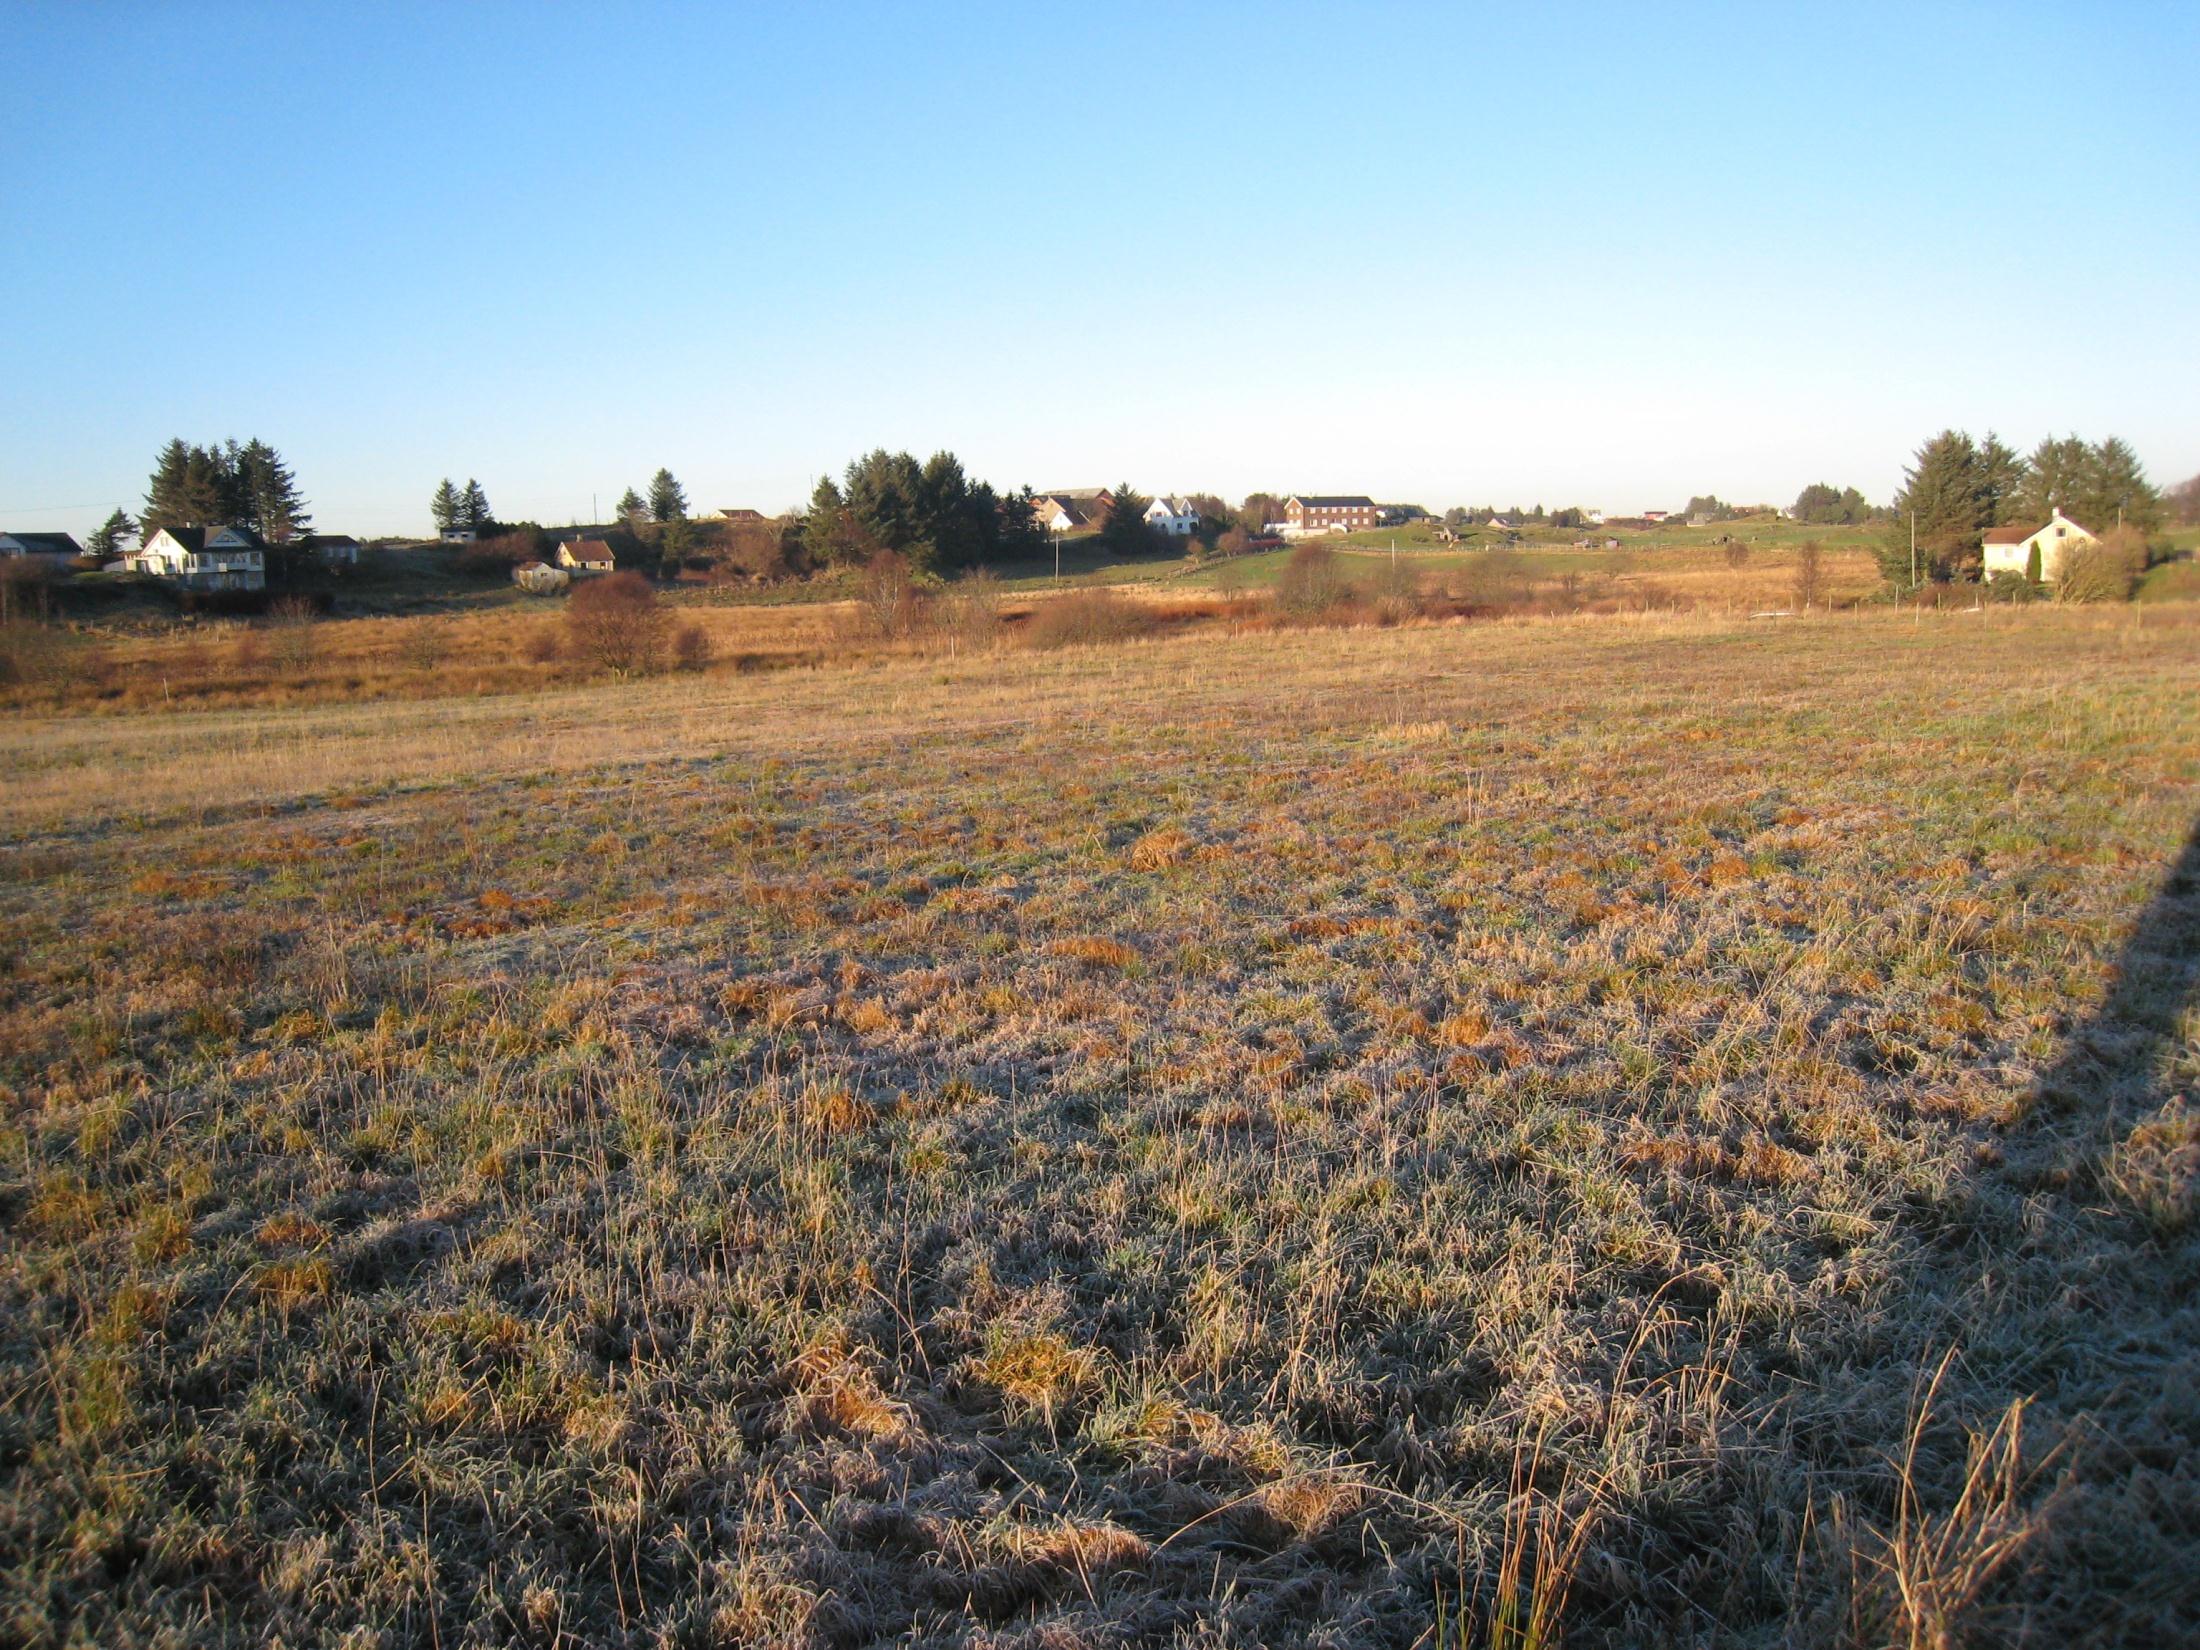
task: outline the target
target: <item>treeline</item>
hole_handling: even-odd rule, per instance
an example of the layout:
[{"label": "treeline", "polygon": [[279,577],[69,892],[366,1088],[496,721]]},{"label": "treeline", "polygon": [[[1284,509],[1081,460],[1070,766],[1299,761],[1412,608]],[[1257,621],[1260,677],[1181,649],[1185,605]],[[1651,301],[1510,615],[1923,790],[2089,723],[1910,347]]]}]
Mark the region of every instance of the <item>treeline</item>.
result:
[{"label": "treeline", "polygon": [[[277,545],[309,530],[310,515],[293,473],[276,449],[256,437],[241,444],[234,439],[199,447],[176,437],[164,447],[156,459],[138,528],[147,540],[164,528],[235,526],[250,529]],[[121,523],[111,516],[100,536]]]},{"label": "treeline", "polygon": [[912,455],[877,449],[849,463],[841,479],[820,477],[802,527],[802,547],[812,565],[830,567],[865,564],[882,551],[891,551],[920,571],[948,571],[1035,558],[1045,549],[1046,535],[1034,515],[1034,495],[1028,486],[1006,493],[969,476],[954,453],[941,451],[919,465]]},{"label": "treeline", "polygon": [[1883,573],[1896,585],[1976,577],[1981,569],[1983,535],[1995,526],[2042,526],[2056,510],[2100,538],[2119,527],[2145,542],[2160,532],[2166,520],[2165,502],[2128,445],[2114,436],[2093,445],[2075,436],[2044,439],[2029,456],[2020,455],[1991,433],[1981,442],[1950,428],[1929,439],[1915,454],[1892,510],[1893,526],[1879,548]]}]

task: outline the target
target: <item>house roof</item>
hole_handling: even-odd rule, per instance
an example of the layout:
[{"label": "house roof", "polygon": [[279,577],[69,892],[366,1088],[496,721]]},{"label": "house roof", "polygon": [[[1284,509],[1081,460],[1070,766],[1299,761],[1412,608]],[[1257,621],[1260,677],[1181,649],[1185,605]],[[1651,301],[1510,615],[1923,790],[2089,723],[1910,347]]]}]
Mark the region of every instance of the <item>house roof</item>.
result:
[{"label": "house roof", "polygon": [[609,562],[615,560],[612,548],[606,541],[599,539],[582,539],[568,542],[564,547],[576,560]]},{"label": "house roof", "polygon": [[2028,540],[2037,529],[2021,526],[2001,526],[1990,529],[1985,533],[1983,543],[1990,545],[2017,544]]},{"label": "house roof", "polygon": [[294,541],[298,547],[309,549],[350,545],[355,546],[360,542],[354,536],[343,533],[316,533],[304,535]]},{"label": "house roof", "polygon": [[1293,500],[1305,508],[1374,507],[1371,497],[1364,495],[1293,495]]},{"label": "house roof", "polygon": [[1055,503],[1057,509],[1047,518],[1051,521],[1056,514],[1067,519],[1070,526],[1086,525],[1090,519],[1088,512],[1075,503],[1063,501],[1058,495],[1049,495],[1048,501]]},{"label": "house roof", "polygon": [[25,553],[65,554],[71,556],[81,555],[81,546],[70,534],[59,532],[6,532],[0,534],[20,547]]},{"label": "house roof", "polygon": [[1112,499],[1113,495],[1111,489],[1104,487],[1087,488],[1049,489],[1037,495],[1040,500],[1053,500],[1065,503],[1081,503],[1088,504],[1106,498]]},{"label": "house roof", "polygon": [[759,522],[765,519],[761,512],[754,509],[742,507],[743,508],[726,508],[721,511],[722,518],[729,521],[742,522]]},{"label": "house roof", "polygon": [[157,530],[153,536],[156,540],[164,533],[184,550],[194,553],[204,551],[210,534],[231,533],[241,541],[241,548],[254,549],[266,549],[265,543],[255,531],[244,527],[218,525],[211,527],[170,527]]}]

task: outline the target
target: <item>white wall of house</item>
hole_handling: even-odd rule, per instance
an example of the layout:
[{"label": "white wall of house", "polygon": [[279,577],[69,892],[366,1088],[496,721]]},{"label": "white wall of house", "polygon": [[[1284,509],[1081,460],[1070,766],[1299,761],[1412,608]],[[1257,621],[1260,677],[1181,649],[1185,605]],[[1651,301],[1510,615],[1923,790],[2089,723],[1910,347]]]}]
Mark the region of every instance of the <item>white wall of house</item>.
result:
[{"label": "white wall of house", "polygon": [[1155,529],[1174,537],[1188,537],[1197,527],[1197,517],[1182,500],[1156,496],[1149,504],[1145,513],[1146,522]]},{"label": "white wall of house", "polygon": [[265,564],[263,552],[242,535],[226,528],[208,531],[201,550],[190,550],[163,528],[128,560],[135,570],[178,581],[194,588],[254,590],[265,589]]},{"label": "white wall of house", "polygon": [[2056,510],[2046,524],[2023,541],[2011,544],[1988,544],[1983,547],[1983,573],[1989,578],[1997,572],[2027,573],[2035,546],[2039,550],[2042,582],[2053,583],[2060,579],[2064,557],[2072,550],[2098,541],[2096,535]]}]

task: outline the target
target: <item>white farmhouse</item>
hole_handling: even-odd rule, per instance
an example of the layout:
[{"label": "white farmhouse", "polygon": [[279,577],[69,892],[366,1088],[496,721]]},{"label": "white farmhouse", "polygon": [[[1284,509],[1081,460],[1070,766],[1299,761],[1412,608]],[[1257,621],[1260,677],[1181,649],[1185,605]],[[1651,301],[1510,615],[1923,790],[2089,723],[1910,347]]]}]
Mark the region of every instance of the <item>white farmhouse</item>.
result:
[{"label": "white farmhouse", "polygon": [[2097,542],[2097,536],[2056,509],[2046,524],[2034,530],[2016,526],[1991,528],[1983,537],[1983,575],[1988,578],[2002,571],[2024,576],[2029,569],[2034,548],[2038,549],[2042,582],[2054,583],[2062,576],[2064,558],[2074,550]]},{"label": "white farmhouse", "polygon": [[1145,512],[1145,520],[1150,528],[1173,537],[1187,537],[1193,534],[1198,524],[1198,513],[1187,499],[1174,496],[1156,496],[1149,504]]},{"label": "white farmhouse", "polygon": [[125,560],[130,569],[178,582],[188,588],[204,590],[260,590],[265,588],[265,544],[256,533],[242,527],[163,528]]}]

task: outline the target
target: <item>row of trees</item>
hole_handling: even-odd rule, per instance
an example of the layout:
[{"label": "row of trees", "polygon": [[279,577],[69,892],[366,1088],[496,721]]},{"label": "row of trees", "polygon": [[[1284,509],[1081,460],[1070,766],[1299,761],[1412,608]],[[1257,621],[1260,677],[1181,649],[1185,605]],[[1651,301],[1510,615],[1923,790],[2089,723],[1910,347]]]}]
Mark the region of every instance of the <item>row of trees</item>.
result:
[{"label": "row of trees", "polygon": [[484,533],[494,529],[495,519],[485,491],[477,480],[470,478],[461,489],[447,476],[442,479],[431,497],[431,516],[439,532],[461,529]]},{"label": "row of trees", "polygon": [[1825,482],[1809,484],[1800,492],[1793,507],[1794,518],[1799,522],[1815,525],[1855,525],[1867,523],[1875,512],[1860,491],[1852,486],[1837,490]]},{"label": "row of trees", "polygon": [[[275,545],[307,532],[311,517],[291,469],[272,446],[256,437],[241,444],[234,439],[199,447],[176,437],[161,449],[153,470],[139,527],[147,538],[165,528],[232,526],[250,528]],[[118,510],[95,538],[95,543],[111,527],[126,532],[128,517]],[[110,550],[116,539],[105,539]]]},{"label": "row of trees", "polygon": [[2145,538],[2159,532],[2165,520],[2164,501],[2127,443],[2113,437],[2091,445],[2076,436],[2043,440],[2029,457],[2019,455],[1990,432],[1983,442],[1950,428],[1929,439],[1917,452],[1892,507],[1893,527],[1879,552],[1884,573],[1896,585],[1975,576],[1981,567],[1982,537],[1992,527],[2020,524],[2037,527],[2057,510],[2099,536],[2120,525]]},{"label": "row of trees", "polygon": [[1036,557],[1045,548],[1046,536],[1035,518],[1031,488],[1005,493],[968,476],[956,455],[942,450],[920,464],[911,455],[878,449],[850,462],[840,482],[827,475],[816,484],[801,533],[807,559],[819,566],[861,565],[883,550],[893,551],[916,568],[946,571]]}]

